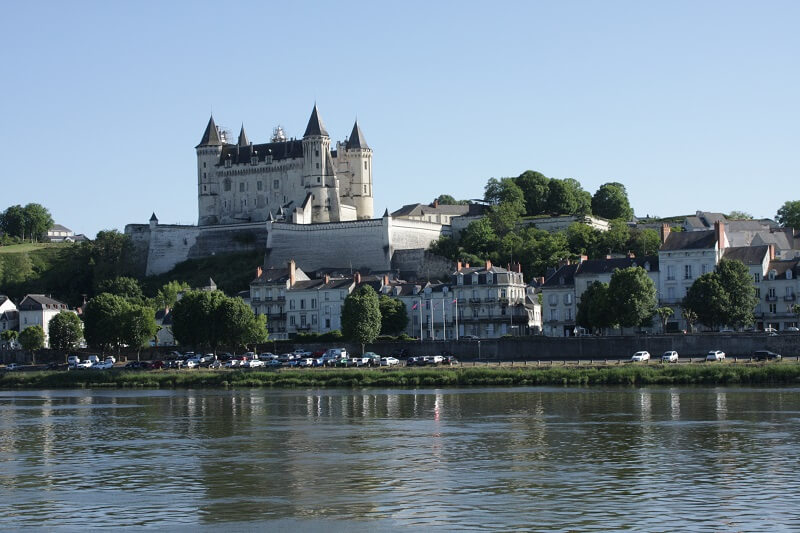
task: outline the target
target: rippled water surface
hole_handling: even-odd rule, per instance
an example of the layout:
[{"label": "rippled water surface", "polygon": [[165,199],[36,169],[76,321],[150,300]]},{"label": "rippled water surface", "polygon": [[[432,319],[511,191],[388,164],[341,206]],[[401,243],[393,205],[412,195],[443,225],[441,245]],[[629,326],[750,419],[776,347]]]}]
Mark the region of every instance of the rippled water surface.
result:
[{"label": "rippled water surface", "polygon": [[525,389],[317,391],[52,391],[0,392],[0,530],[26,527],[76,529],[112,527],[209,530],[320,530],[363,531],[395,529],[589,531],[787,531],[800,529],[800,511],[796,502],[800,485],[800,389],[690,388],[604,389]]}]

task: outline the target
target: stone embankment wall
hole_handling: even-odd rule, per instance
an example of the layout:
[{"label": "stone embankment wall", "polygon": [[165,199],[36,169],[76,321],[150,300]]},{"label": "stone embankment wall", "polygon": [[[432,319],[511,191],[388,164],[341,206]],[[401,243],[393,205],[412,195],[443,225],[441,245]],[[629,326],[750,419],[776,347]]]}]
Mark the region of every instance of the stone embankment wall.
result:
[{"label": "stone embankment wall", "polygon": [[422,248],[416,248],[418,249],[396,250],[392,258],[391,267],[392,271],[399,272],[402,279],[410,281],[433,279],[444,279],[449,277],[455,270],[456,266],[454,262],[446,258],[427,252]]}]

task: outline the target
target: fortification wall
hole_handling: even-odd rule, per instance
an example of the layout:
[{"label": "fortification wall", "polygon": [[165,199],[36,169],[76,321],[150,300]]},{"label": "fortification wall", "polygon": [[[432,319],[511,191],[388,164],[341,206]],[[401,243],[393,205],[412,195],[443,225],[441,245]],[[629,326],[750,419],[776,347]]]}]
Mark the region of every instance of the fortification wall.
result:
[{"label": "fortification wall", "polygon": [[396,250],[392,258],[392,271],[399,271],[401,278],[410,281],[415,281],[417,278],[422,279],[440,279],[447,278],[455,269],[455,264],[448,259],[435,254],[430,253],[421,248],[416,249],[400,250]]},{"label": "fortification wall", "polygon": [[324,268],[352,268],[358,270],[389,271],[391,258],[388,235],[388,219],[369,220],[333,223],[298,225],[283,223],[268,223],[267,250],[265,256],[265,267],[282,266],[290,259],[294,259],[301,268],[308,271]]}]

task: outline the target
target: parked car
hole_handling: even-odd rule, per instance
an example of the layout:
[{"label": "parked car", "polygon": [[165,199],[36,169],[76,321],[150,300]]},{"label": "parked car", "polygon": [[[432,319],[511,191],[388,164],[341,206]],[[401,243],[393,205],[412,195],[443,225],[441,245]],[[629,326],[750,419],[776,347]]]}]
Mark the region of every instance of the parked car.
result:
[{"label": "parked car", "polygon": [[445,355],[444,358],[443,364],[448,365],[455,365],[459,364],[459,362],[455,356],[453,355]]},{"label": "parked car", "polygon": [[648,361],[650,360],[650,356],[649,352],[645,351],[636,351],[631,358],[632,363],[633,362],[639,362]]},{"label": "parked car", "polygon": [[368,359],[367,366],[380,366],[381,356],[373,352],[365,352],[363,356],[364,358]]},{"label": "parked car", "polygon": [[92,365],[90,368],[94,370],[107,370],[113,368],[113,364],[109,361],[103,361]]},{"label": "parked car", "polygon": [[706,357],[706,361],[720,361],[725,359],[726,355],[723,351],[717,350],[712,350],[707,353]]},{"label": "parked car", "polygon": [[123,368],[126,369],[138,369],[142,368],[142,362],[138,361],[130,361],[125,364]]},{"label": "parked car", "polygon": [[753,359],[757,361],[762,361],[775,360],[777,361],[782,359],[781,355],[768,350],[758,350],[753,353]]},{"label": "parked car", "polygon": [[199,362],[194,358],[190,358],[192,359],[188,359],[185,361],[183,366],[188,369],[191,369],[196,368],[199,366]]},{"label": "parked car", "polygon": [[261,359],[253,359],[246,361],[243,366],[246,368],[260,368],[265,366],[265,362],[260,360]]},{"label": "parked car", "polygon": [[380,365],[383,366],[394,366],[399,365],[400,360],[396,358],[391,356],[386,356],[388,357],[382,357],[380,361]]},{"label": "parked car", "polygon": [[791,327],[787,327],[783,330],[786,332],[800,332],[800,328],[793,326],[789,326]]},{"label": "parked car", "polygon": [[459,337],[459,340],[477,340],[481,339],[477,336],[471,335],[463,335]]},{"label": "parked car", "polygon": [[422,362],[423,357],[408,357],[406,361],[406,366],[420,366],[425,363]]},{"label": "parked car", "polygon": [[116,363],[116,359],[114,356],[110,355],[108,356],[106,356],[105,361],[109,361],[113,364],[112,365]]},{"label": "parked car", "polygon": [[679,356],[677,351],[666,351],[662,356],[661,360],[663,361],[661,362],[669,363],[678,362]]},{"label": "parked car", "polygon": [[80,362],[80,359],[78,355],[70,355],[67,360],[68,364],[72,366],[73,366]]},{"label": "parked car", "polygon": [[88,360],[83,360],[85,361],[81,361],[75,365],[73,366],[76,368],[81,368],[83,369],[90,368],[94,365],[93,364],[92,362]]},{"label": "parked car", "polygon": [[272,359],[266,362],[266,367],[269,368],[278,368],[282,366],[282,363],[277,359]]},{"label": "parked car", "polygon": [[444,356],[440,355],[434,355],[432,356],[427,356],[423,359],[425,359],[425,364],[431,366],[437,366],[443,363],[444,361]]},{"label": "parked car", "polygon": [[239,367],[242,363],[241,359],[233,358],[225,362],[224,366],[227,368],[234,368]]},{"label": "parked car", "polygon": [[22,367],[19,364],[15,363],[9,363],[11,364],[6,365],[5,370],[8,371],[13,371],[18,370]]},{"label": "parked car", "polygon": [[314,359],[310,357],[303,357],[298,360],[297,359],[297,364],[296,366],[304,368],[308,368],[314,366],[315,366],[315,359]]},{"label": "parked car", "polygon": [[98,355],[88,355],[86,360],[92,363],[93,365],[101,362],[101,361]]}]

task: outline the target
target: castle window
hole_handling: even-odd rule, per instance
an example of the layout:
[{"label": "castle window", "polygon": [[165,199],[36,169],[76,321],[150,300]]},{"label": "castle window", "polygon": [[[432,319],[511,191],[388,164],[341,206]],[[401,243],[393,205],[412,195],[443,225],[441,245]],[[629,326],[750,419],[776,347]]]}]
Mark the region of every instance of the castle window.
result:
[{"label": "castle window", "polygon": [[226,178],[223,183],[223,187],[224,191],[231,191],[231,180]]},{"label": "castle window", "polygon": [[258,161],[258,157],[259,156],[255,155],[251,157],[251,165],[257,165]]},{"label": "castle window", "polygon": [[230,168],[231,166],[231,162],[230,158],[229,158],[225,160],[225,166],[226,168]]},{"label": "castle window", "polygon": [[364,194],[367,194],[367,185],[364,185]]},{"label": "castle window", "polygon": [[242,181],[239,185],[239,192],[245,192],[245,183],[243,182]]},{"label": "castle window", "polygon": [[319,157],[319,150],[315,150],[315,156],[318,157]]},{"label": "castle window", "polygon": [[258,191],[262,191],[263,189],[263,182],[261,181],[257,181],[257,189]]},{"label": "castle window", "polygon": [[203,162],[203,168],[206,168],[207,164],[206,162]]},{"label": "castle window", "polygon": [[364,169],[367,170],[367,161],[364,161]]},{"label": "castle window", "polygon": [[207,191],[207,187],[205,184],[203,187],[203,192],[206,192]]},{"label": "castle window", "polygon": [[317,177],[317,183],[320,183],[320,177]]},{"label": "castle window", "polygon": [[203,178],[204,180],[208,177],[207,176],[206,172],[203,172]]},{"label": "castle window", "polygon": [[318,161],[316,164],[316,169],[319,169],[320,167]]}]

